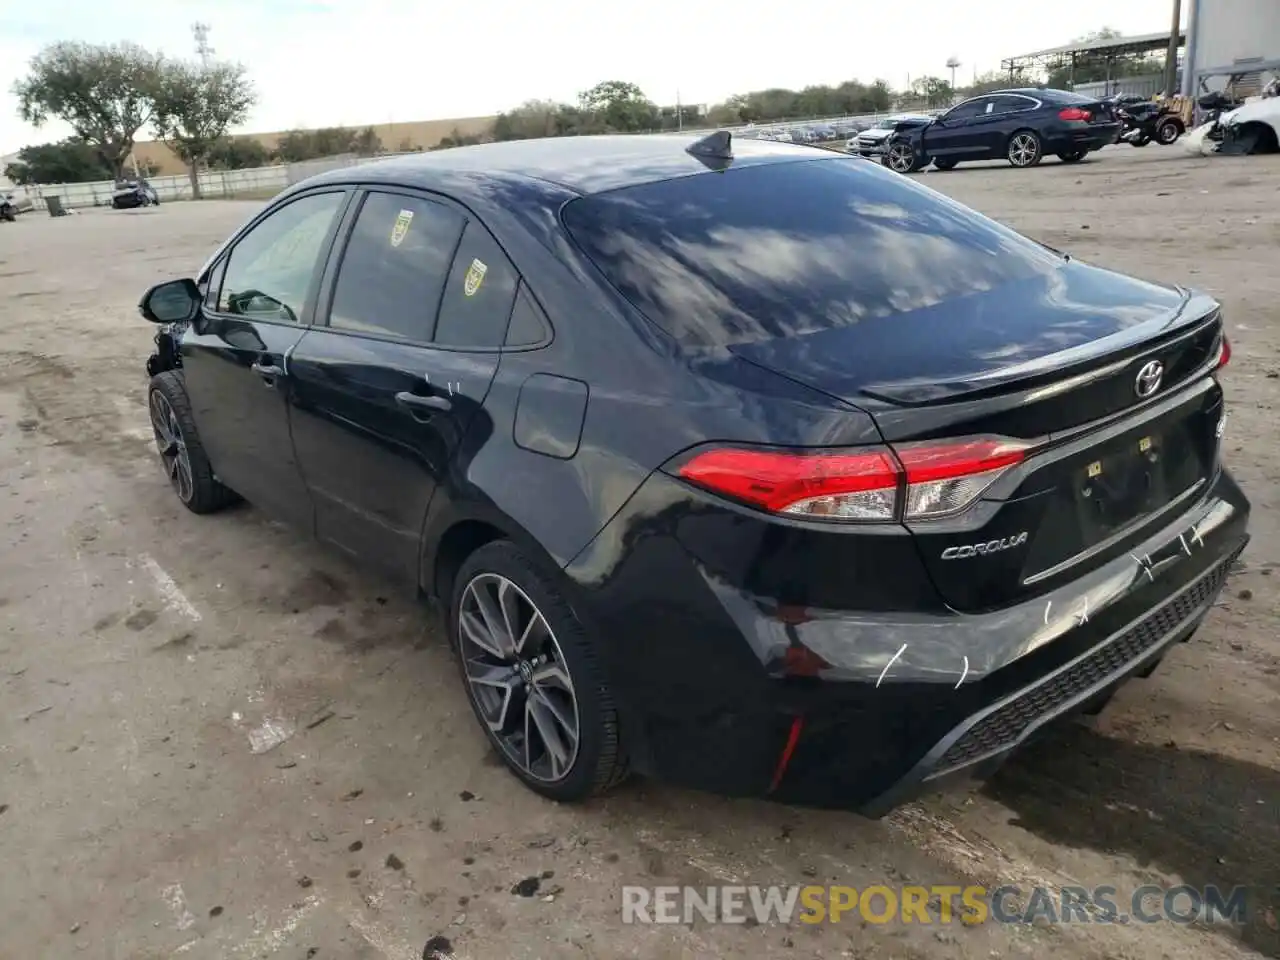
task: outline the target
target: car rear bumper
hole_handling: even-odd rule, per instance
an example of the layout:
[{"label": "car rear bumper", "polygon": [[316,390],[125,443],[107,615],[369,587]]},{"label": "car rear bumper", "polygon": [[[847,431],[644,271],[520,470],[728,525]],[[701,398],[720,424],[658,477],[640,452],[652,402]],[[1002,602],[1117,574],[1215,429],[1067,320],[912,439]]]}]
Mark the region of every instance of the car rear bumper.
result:
[{"label": "car rear bumper", "polygon": [[1062,130],[1052,137],[1046,147],[1046,152],[1052,153],[1083,149],[1093,151],[1118,141],[1122,128],[1122,124],[1116,122],[1103,124],[1066,124]]},{"label": "car rear bumper", "polygon": [[[1173,522],[1090,573],[1021,604],[984,614],[965,614],[923,602],[920,611],[850,612],[780,603],[729,583],[701,557],[694,530],[714,531],[704,506],[684,525],[679,502],[657,509],[669,525],[665,533],[650,527],[643,547],[632,542],[632,560],[610,570],[606,554],[589,549],[566,570],[583,593],[574,601],[603,643],[603,657],[621,714],[623,734],[636,769],[666,780],[730,795],[769,796],[786,802],[859,810],[875,816],[956,776],[985,776],[1045,724],[1094,703],[1129,677],[1153,666],[1170,646],[1190,635],[1212,604],[1247,539],[1248,501],[1224,470],[1205,496]],[[649,516],[679,482],[658,475],[640,490]],[[628,527],[632,503],[612,522]],[[637,552],[651,555],[634,567]]]}]

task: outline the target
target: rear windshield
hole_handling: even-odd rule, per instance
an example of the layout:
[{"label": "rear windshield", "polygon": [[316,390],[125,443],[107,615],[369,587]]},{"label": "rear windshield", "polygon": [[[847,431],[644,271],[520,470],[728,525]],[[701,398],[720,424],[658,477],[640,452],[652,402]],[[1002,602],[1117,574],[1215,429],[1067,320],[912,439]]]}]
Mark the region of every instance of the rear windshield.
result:
[{"label": "rear windshield", "polygon": [[904,177],[861,159],[834,158],[766,164],[657,182],[576,199],[562,210],[567,229],[612,284],[654,323],[688,346],[717,346],[805,334],[912,311],[1056,269],[1059,255]]}]

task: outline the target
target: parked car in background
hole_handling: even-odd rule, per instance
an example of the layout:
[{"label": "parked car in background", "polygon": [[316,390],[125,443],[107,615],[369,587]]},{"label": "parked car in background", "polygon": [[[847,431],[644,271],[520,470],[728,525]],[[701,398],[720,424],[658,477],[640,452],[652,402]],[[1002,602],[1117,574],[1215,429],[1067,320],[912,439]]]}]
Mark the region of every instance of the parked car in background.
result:
[{"label": "parked car in background", "polygon": [[877,157],[881,155],[890,137],[895,130],[911,125],[922,125],[931,122],[932,118],[928,115],[908,114],[901,114],[882,119],[863,131],[850,138],[846,145],[848,151],[866,157]]},{"label": "parked car in background", "polygon": [[128,209],[155,205],[159,205],[160,200],[156,191],[143,179],[121,181],[117,183],[111,198],[111,206],[115,209]]},{"label": "parked car in background", "polygon": [[882,812],[947,778],[986,774],[1049,722],[1100,705],[1198,629],[1246,542],[1249,504],[1221,460],[1224,400],[1218,372],[1231,356],[1218,303],[1202,293],[1133,278],[1070,258],[883,168],[832,152],[716,135],[563,137],[469,146],[330,171],[296,185],[260,210],[189,277],[153,286],[139,306],[157,328],[146,390],[158,454],[175,496],[194,513],[210,513],[242,497],[414,592],[440,597],[458,676],[479,729],[510,773],[544,796],[569,802],[609,789],[632,769],[699,789]]},{"label": "parked car in background", "polygon": [[894,129],[884,150],[883,163],[899,173],[909,173],[932,163],[938,170],[950,170],[960,162],[1003,158],[1016,167],[1029,167],[1040,163],[1046,154],[1053,154],[1064,162],[1079,162],[1090,152],[1116,141],[1122,126],[1110,103],[1063,90],[1032,88],[996,91],[966,100],[926,124]]}]

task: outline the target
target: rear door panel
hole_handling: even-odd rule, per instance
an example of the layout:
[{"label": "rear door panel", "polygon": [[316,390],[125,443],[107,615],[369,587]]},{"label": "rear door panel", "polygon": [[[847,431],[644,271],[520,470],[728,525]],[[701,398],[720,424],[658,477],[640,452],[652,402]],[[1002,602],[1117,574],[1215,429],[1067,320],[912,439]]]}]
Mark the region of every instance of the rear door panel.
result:
[{"label": "rear door panel", "polygon": [[[290,366],[296,386],[293,426],[294,444],[316,507],[318,536],[391,573],[407,584],[416,584],[425,515],[438,485],[447,479],[453,455],[481,412],[498,364],[518,280],[499,252],[476,241],[478,226],[463,210],[432,194],[381,189],[368,191],[351,223],[346,245],[327,270],[320,312],[329,324],[309,331],[294,351]],[[466,342],[470,330],[488,344],[473,350]]]}]

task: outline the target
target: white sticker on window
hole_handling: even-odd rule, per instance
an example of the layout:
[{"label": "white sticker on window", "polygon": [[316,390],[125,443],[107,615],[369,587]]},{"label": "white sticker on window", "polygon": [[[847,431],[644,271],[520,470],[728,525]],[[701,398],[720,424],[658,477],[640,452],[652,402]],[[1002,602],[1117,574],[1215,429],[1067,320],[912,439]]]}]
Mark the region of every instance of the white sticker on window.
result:
[{"label": "white sticker on window", "polygon": [[406,235],[414,215],[413,210],[402,209],[399,213],[394,223],[390,238],[390,242],[393,247],[398,247],[401,243]]},{"label": "white sticker on window", "polygon": [[487,264],[475,257],[467,270],[464,281],[464,294],[468,297],[474,296],[480,288],[487,271]]}]

